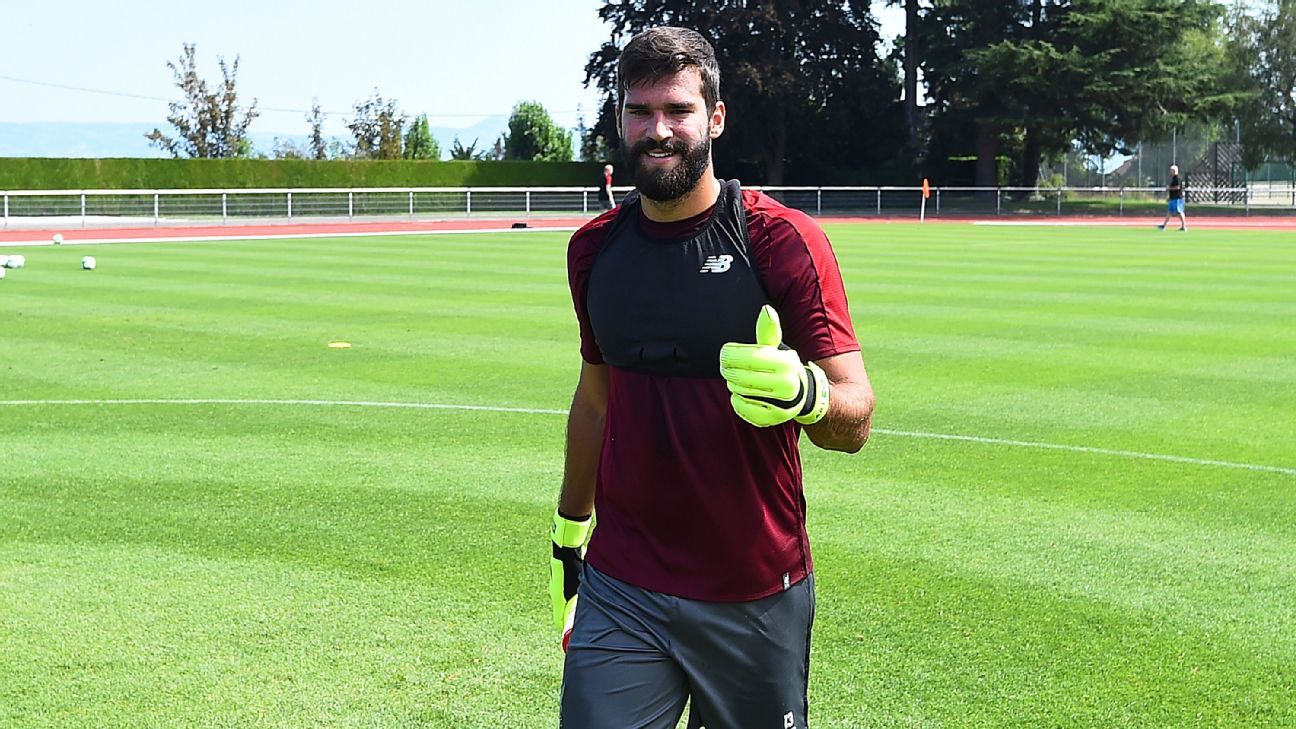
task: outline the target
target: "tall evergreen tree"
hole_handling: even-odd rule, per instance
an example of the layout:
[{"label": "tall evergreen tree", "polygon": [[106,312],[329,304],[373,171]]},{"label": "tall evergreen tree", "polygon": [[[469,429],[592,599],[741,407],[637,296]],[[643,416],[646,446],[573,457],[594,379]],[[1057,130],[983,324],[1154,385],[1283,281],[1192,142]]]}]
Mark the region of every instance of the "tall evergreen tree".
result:
[{"label": "tall evergreen tree", "polygon": [[878,166],[895,162],[904,146],[904,126],[895,67],[877,56],[878,30],[869,12],[869,0],[802,0],[792,3],[755,0],[609,0],[598,12],[611,28],[611,39],[589,57],[585,79],[603,91],[604,102],[585,148],[595,148],[599,139],[615,150],[620,142],[616,130],[617,92],[616,63],[620,47],[636,33],[656,25],[677,25],[697,30],[714,45],[721,70],[721,95],[729,114],[728,128],[712,149],[719,174],[771,185],[800,180],[850,179],[859,182],[862,169],[876,177]]},{"label": "tall evergreen tree", "polygon": [[997,0],[939,0],[920,17],[924,72],[946,151],[974,151],[977,161],[975,184],[989,187],[997,182],[996,161],[1007,141],[1020,148],[1018,184],[1034,186],[1042,154],[1059,153],[1076,140],[1089,152],[1106,155],[1193,119],[1221,115],[1234,100],[1223,78],[1220,23],[1222,7],[1208,0],[1029,0],[1008,3]]}]

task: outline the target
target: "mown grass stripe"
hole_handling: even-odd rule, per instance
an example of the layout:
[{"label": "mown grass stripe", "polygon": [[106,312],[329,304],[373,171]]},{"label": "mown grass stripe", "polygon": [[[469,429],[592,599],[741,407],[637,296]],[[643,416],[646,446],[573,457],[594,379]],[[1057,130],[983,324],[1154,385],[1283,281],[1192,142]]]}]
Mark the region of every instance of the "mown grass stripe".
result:
[{"label": "mown grass stripe", "polygon": [[[568,410],[432,403],[331,400],[223,399],[69,399],[65,400],[0,400],[0,406],[51,405],[277,405],[365,407],[495,412],[504,413],[565,415]],[[874,428],[871,432],[886,435],[1054,450],[1228,468],[1296,475],[1296,468],[1291,468],[1162,454],[1145,453],[1123,450],[964,435]]]}]

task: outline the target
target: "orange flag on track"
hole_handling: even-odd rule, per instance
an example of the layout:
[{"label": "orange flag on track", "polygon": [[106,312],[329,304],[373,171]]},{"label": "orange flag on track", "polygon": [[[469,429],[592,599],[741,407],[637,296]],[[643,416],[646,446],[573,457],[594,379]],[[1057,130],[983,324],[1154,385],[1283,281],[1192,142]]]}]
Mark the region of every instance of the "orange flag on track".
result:
[{"label": "orange flag on track", "polygon": [[927,178],[924,178],[922,184],[922,190],[923,198],[926,199],[930,198],[931,195],[929,182]]}]

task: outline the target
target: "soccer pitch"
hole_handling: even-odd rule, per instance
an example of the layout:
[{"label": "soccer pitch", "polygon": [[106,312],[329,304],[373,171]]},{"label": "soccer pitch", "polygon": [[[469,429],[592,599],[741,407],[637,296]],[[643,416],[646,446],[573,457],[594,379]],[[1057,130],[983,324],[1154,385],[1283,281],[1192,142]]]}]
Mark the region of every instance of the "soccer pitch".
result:
[{"label": "soccer pitch", "polygon": [[[562,659],[549,619],[547,527],[561,475],[564,419],[580,360],[565,275],[566,233],[514,233],[26,248],[27,265],[0,285],[0,727],[554,727]],[[1291,233],[1088,228],[996,228],[957,224],[828,225],[847,284],[854,321],[879,401],[873,439],[858,456],[821,452],[802,440],[819,598],[812,655],[811,726],[1268,726],[1296,724],[1296,241]],[[97,256],[98,271],[78,270],[84,254]]]}]

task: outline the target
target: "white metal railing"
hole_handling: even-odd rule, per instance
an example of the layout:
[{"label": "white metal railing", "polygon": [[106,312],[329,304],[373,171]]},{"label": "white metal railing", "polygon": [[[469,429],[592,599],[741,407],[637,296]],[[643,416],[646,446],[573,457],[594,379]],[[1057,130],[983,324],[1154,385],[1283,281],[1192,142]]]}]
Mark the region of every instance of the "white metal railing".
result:
[{"label": "white metal railing", "polygon": [[[234,222],[369,220],[581,215],[598,212],[599,187],[488,187],[410,188],[341,188],[1,191],[3,227],[81,226],[86,227],[227,224]],[[1028,188],[1014,187],[987,188],[950,186],[933,188],[925,210],[927,215],[1080,214],[1145,214],[1156,204],[1164,205],[1165,188],[1101,187]],[[790,206],[820,216],[917,216],[922,188],[917,186],[755,186]],[[1296,184],[1260,183],[1242,187],[1189,189],[1189,203],[1247,214],[1260,211],[1296,213]],[[619,197],[631,188],[613,188]]]}]

